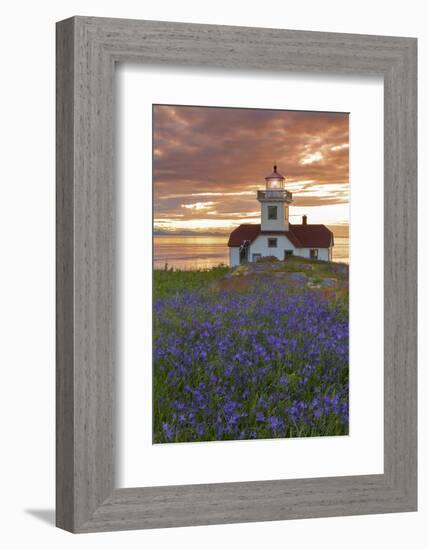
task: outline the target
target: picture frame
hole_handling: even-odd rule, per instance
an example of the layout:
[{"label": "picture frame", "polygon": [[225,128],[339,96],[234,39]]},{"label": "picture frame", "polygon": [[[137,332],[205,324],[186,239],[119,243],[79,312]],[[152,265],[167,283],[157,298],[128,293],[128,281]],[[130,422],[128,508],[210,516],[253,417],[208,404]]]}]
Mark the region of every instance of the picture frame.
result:
[{"label": "picture frame", "polygon": [[[57,232],[56,289],[57,311],[56,364],[56,526],[75,533],[365,514],[415,511],[417,507],[417,321],[416,309],[417,243],[417,40],[410,38],[85,17],[74,17],[57,23],[57,149]],[[115,435],[116,236],[114,146],[114,69],[117,62],[234,69],[309,72],[383,76],[384,87],[384,474],[156,487],[115,488],[114,480],[116,450]]]}]

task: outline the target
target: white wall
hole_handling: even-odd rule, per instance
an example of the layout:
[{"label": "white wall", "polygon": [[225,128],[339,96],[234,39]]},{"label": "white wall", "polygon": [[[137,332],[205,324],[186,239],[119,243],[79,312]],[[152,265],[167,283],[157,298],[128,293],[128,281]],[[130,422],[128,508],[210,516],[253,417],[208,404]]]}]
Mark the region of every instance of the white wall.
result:
[{"label": "white wall", "polygon": [[[276,256],[277,258],[282,260],[284,257],[284,250],[286,249],[295,250],[295,248],[289,240],[285,236],[275,235],[270,236],[266,235],[260,235],[250,244],[249,260],[252,261],[252,254],[260,254],[263,256]],[[268,238],[277,238],[277,248],[268,248]]]},{"label": "white wall", "polygon": [[240,259],[239,247],[230,247],[229,250],[229,264],[232,268],[233,267],[240,264],[239,258]]},{"label": "white wall", "polygon": [[[278,201],[276,202],[261,202],[261,227],[263,231],[275,231],[288,230],[288,220],[285,219],[286,215],[286,204]],[[271,220],[268,217],[268,206],[277,206],[277,219]]]},{"label": "white wall", "polygon": [[[273,238],[277,238],[277,248],[268,248],[268,241],[269,235],[259,235],[250,246],[249,257],[248,256],[249,261],[252,261],[253,254],[260,254],[263,256],[276,256],[279,260],[284,260],[284,250],[293,250],[294,255],[300,256],[306,258],[310,257],[310,248],[295,248],[293,244],[284,236],[274,235],[270,236]],[[318,248],[318,259],[323,260],[329,260],[329,248]],[[238,257],[238,263],[239,261],[239,255]]]},{"label": "white wall", "polygon": [[321,248],[319,249],[318,250],[318,259],[328,261],[330,258],[330,253],[328,248]]},{"label": "white wall", "polygon": [[[329,256],[329,249],[327,248],[318,248],[318,259],[327,261],[330,259]],[[310,258],[310,248],[298,248],[300,249],[296,250],[296,255],[298,255],[305,258]]]},{"label": "white wall", "polygon": [[[424,548],[426,544],[427,505],[428,407],[427,399],[419,399],[420,509],[419,513],[306,520],[73,536],[52,527],[51,522],[54,499],[54,147],[54,21],[76,14],[313,30],[394,35],[419,36],[419,98],[427,98],[428,34],[424,4],[417,0],[399,2],[362,0],[345,4],[343,0],[284,3],[266,0],[261,4],[243,0],[211,2],[162,0],[144,2],[107,0],[31,1],[14,0],[3,5],[1,38],[3,42],[1,121],[2,155],[1,169],[0,228],[2,253],[1,282],[1,338],[0,355],[2,396],[0,400],[2,487],[0,503],[2,522],[0,541],[3,548],[27,548],[92,550],[103,549],[212,549],[238,547],[253,549],[276,547],[337,550]],[[427,142],[428,102],[421,100],[419,110],[420,143],[419,166],[420,183],[427,180]],[[427,394],[428,370],[421,368],[419,382],[421,397]],[[421,334],[428,332],[427,307],[422,307],[420,313]],[[423,281],[428,277],[426,254],[422,254],[419,264]],[[421,209],[426,210],[428,187],[420,184]],[[427,349],[423,341],[420,348],[420,365],[428,363]],[[419,296],[424,304],[427,300],[428,286],[420,285]],[[428,233],[428,219],[426,215],[421,221],[420,235]]]}]

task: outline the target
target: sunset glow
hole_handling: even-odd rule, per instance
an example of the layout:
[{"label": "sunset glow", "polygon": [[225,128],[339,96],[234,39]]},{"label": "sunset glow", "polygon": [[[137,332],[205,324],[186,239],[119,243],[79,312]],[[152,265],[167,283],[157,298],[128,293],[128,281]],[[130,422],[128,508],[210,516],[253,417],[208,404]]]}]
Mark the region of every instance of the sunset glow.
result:
[{"label": "sunset glow", "polygon": [[155,231],[177,234],[185,232],[227,233],[241,223],[260,223],[260,211],[256,196],[257,189],[264,188],[264,177],[272,171],[272,165],[276,162],[279,172],[285,176],[285,188],[293,193],[293,203],[290,209],[290,223],[299,223],[303,214],[308,215],[308,223],[341,224],[348,225],[349,218],[349,118],[347,113],[334,113],[155,105],[153,109],[153,164]]}]

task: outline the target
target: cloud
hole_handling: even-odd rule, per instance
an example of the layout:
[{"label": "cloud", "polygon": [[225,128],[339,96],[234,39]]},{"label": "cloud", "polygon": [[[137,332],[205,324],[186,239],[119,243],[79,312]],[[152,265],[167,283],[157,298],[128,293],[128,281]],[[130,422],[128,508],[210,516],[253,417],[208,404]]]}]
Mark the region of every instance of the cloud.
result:
[{"label": "cloud", "polygon": [[207,210],[212,209],[210,208],[218,203],[211,201],[207,201],[205,202],[199,202],[187,204],[182,204],[181,207],[187,209],[199,211],[202,210]]},{"label": "cloud", "polygon": [[264,177],[272,171],[272,166],[275,161],[279,170],[286,178],[286,186],[293,194],[294,206],[342,205],[345,212],[348,204],[349,158],[349,130],[348,113],[314,112],[156,105],[153,110],[153,169],[155,218],[160,219],[175,219],[179,214],[182,221],[197,224],[197,220],[208,219],[210,228],[215,212],[220,224],[226,219],[241,221],[246,212],[253,214],[260,209],[256,199],[256,189],[264,187]]},{"label": "cloud", "polygon": [[[317,162],[323,159],[323,155],[320,151],[316,151],[315,153],[309,154],[300,161],[303,165],[311,164],[315,162]],[[336,150],[338,149],[331,148],[331,150]]]}]

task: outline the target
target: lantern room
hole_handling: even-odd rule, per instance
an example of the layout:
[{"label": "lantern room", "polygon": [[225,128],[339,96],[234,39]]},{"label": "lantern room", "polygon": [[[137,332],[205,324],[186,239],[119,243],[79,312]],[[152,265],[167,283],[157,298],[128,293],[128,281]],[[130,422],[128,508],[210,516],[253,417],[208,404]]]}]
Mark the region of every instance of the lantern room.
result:
[{"label": "lantern room", "polygon": [[266,185],[266,190],[280,190],[284,189],[284,184],[285,178],[278,172],[277,171],[277,165],[274,165],[273,170],[273,172],[269,175],[265,177]]}]

